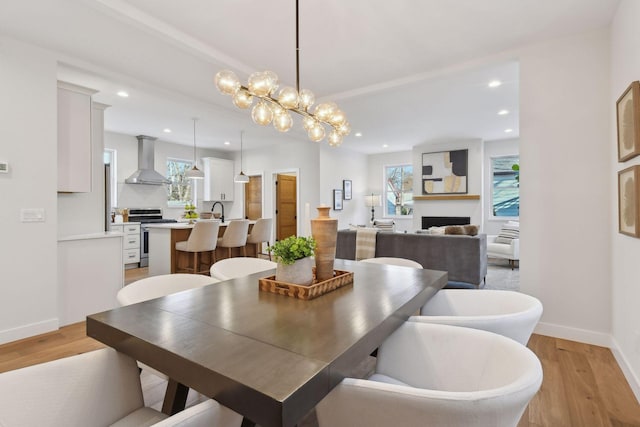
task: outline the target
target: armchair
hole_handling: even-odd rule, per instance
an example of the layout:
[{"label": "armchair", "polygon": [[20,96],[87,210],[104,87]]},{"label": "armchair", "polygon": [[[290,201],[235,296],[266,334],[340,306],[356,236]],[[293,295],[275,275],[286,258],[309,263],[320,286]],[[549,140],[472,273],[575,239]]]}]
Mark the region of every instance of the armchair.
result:
[{"label": "armchair", "polygon": [[511,239],[510,243],[504,243],[496,242],[497,235],[487,235],[487,257],[496,258],[508,259],[511,267],[513,269],[516,261],[519,261],[519,238]]}]

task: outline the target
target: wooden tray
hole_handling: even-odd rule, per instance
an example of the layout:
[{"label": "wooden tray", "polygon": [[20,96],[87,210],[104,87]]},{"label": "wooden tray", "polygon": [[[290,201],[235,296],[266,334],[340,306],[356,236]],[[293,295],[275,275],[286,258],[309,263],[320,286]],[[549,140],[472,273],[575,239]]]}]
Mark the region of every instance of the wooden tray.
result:
[{"label": "wooden tray", "polygon": [[259,279],[259,290],[289,296],[305,300],[310,300],[329,292],[349,284],[353,283],[353,272],[338,270],[334,270],[334,277],[317,283],[315,276],[315,268],[314,270],[314,280],[312,284],[307,286],[288,283],[275,280],[275,275]]}]

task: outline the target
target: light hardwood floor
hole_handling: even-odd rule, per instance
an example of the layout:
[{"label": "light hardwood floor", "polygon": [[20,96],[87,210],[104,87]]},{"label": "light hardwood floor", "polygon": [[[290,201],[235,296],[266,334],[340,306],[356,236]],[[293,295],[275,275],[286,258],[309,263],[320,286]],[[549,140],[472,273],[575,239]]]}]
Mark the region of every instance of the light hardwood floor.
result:
[{"label": "light hardwood floor", "polygon": [[[518,426],[523,427],[562,427],[566,426],[585,427],[640,427],[640,407],[613,356],[610,349],[534,334],[528,345],[540,359],[543,366],[544,378],[541,389],[533,399]],[[102,344],[86,336],[85,323],[77,323],[49,333],[6,344],[0,346],[0,372],[11,370],[101,348]],[[137,270],[127,273],[127,283],[145,276],[146,272]]]}]

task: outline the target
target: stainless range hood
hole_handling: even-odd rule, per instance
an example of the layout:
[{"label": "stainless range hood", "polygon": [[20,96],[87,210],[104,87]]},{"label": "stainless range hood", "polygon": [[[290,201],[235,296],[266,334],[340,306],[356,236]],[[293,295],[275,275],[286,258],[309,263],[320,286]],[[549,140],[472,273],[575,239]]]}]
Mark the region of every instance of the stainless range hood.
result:
[{"label": "stainless range hood", "polygon": [[138,170],[133,173],[130,177],[125,180],[126,183],[131,184],[160,185],[171,183],[166,177],[154,170],[154,141],[158,138],[143,135],[139,135],[136,137],[138,140]]}]

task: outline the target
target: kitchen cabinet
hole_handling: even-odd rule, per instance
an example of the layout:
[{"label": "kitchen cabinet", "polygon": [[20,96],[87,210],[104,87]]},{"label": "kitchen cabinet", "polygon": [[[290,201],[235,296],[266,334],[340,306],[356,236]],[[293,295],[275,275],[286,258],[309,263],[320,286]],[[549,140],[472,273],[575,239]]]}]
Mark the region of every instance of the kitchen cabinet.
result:
[{"label": "kitchen cabinet", "polygon": [[[136,264],[140,262],[140,223],[129,223],[125,224],[112,224],[110,228],[113,231],[124,233],[123,246],[123,261],[125,265],[130,264]],[[129,268],[134,268],[138,266],[133,266]]]},{"label": "kitchen cabinet", "polygon": [[58,81],[57,104],[57,114],[58,132],[57,136],[58,192],[91,192],[92,176],[92,166],[91,121],[92,107],[91,96],[98,91],[65,82]]},{"label": "kitchen cabinet", "polygon": [[234,163],[232,160],[208,157],[202,158],[205,177],[204,182],[204,201],[233,201],[234,195]]}]

